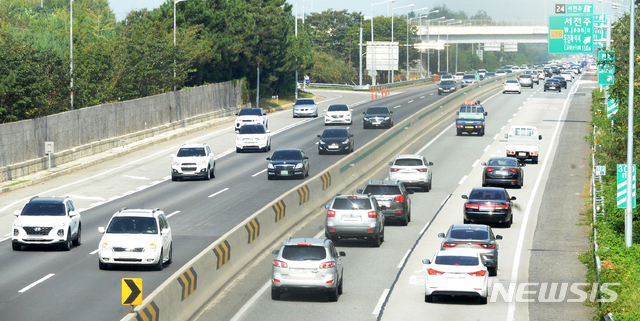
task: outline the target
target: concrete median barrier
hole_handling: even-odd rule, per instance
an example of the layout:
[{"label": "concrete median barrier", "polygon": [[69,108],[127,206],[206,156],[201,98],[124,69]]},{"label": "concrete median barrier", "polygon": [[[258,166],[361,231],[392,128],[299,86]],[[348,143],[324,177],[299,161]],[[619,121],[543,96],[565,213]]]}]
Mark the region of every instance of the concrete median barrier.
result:
[{"label": "concrete median barrier", "polygon": [[289,230],[308,216],[322,209],[329,199],[357,180],[391,159],[411,141],[418,137],[434,125],[452,115],[464,100],[477,100],[500,87],[502,83],[502,77],[458,91],[421,110],[388,130],[375,139],[321,173],[305,181],[279,198],[270,203],[225,234],[182,267],[152,293],[146,296],[142,305],[135,308],[134,313],[129,314],[121,320],[188,320],[200,309],[240,271],[276,241],[286,235]]}]

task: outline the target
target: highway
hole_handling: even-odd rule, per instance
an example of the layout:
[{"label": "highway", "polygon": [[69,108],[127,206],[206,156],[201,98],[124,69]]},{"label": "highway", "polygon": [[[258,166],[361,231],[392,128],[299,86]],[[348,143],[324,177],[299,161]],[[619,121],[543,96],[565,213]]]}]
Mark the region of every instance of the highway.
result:
[{"label": "highway", "polygon": [[[0,277],[0,320],[118,320],[128,313],[129,307],[120,304],[121,278],[143,278],[143,296],[148,295],[178,269],[216,239],[253,213],[298,184],[300,180],[284,180],[268,181],[265,172],[268,153],[235,153],[235,136],[233,124],[229,122],[210,129],[156,145],[98,165],[37,185],[0,195],[0,269],[3,273]],[[96,228],[106,225],[111,216],[122,207],[135,208],[160,208],[168,215],[174,239],[173,263],[160,272],[138,267],[133,267],[102,271],[98,270],[96,252],[100,236]],[[30,247],[18,252],[11,251],[9,234],[14,211],[19,210],[28,199],[36,195],[45,196],[70,196],[82,212],[83,244],[68,252],[42,247]],[[356,149],[383,132],[383,129],[363,130],[361,126],[362,112],[369,106],[386,105],[393,109],[396,123],[440,98],[432,84],[399,90],[393,96],[370,102],[370,93],[360,93],[321,91],[326,99],[319,104],[321,113],[331,103],[346,103],[354,106],[354,124],[350,127],[355,135]],[[318,156],[316,148],[317,136],[324,129],[323,118],[311,119],[292,119],[290,109],[269,115],[269,125],[273,135],[272,148],[301,148],[310,156],[311,176],[316,175],[342,157],[341,155]],[[180,145],[189,142],[207,142],[217,156],[216,167],[217,177],[210,181],[189,181],[171,182],[169,174],[171,158]]]},{"label": "highway", "polygon": [[[495,227],[494,232],[501,235],[498,277],[490,277],[490,284],[501,283],[507,288],[510,282],[584,282],[585,269],[576,257],[587,249],[585,227],[576,226],[580,219],[577,211],[583,206],[588,162],[582,137],[588,134],[589,99],[582,98],[578,103],[573,103],[576,91],[582,97],[597,86],[592,82],[573,81],[563,93],[543,92],[541,85],[522,90],[522,95],[495,93],[481,99],[488,113],[485,137],[455,136],[453,117],[433,128],[426,135],[406,146],[405,153],[422,153],[433,165],[433,189],[428,193],[412,194],[412,220],[408,226],[390,225],[386,228],[385,241],[380,248],[373,248],[360,241],[340,241],[336,246],[347,254],[342,260],[345,266],[344,293],[337,303],[330,303],[323,294],[286,294],[278,301],[271,300],[269,290],[273,256],[267,250],[227,288],[200,311],[197,320],[316,320],[321,319],[364,320],[544,320],[548,319],[583,320],[590,318],[589,310],[580,303],[508,303],[501,299],[482,305],[466,298],[441,298],[432,303],[424,303],[424,280],[426,273],[422,260],[433,256],[442,241],[436,235],[446,231],[451,224],[462,223],[463,194],[480,185],[482,163],[490,157],[505,155],[504,134],[511,125],[536,125],[543,136],[539,165],[527,164],[523,189],[509,189],[510,194],[517,197],[512,228]],[[325,212],[320,211],[304,225],[290,232],[293,237],[323,236]],[[370,179],[387,178],[387,167],[383,166],[371,174]],[[344,190],[350,192],[365,185],[365,178]],[[583,154],[574,156],[576,150]]]}]

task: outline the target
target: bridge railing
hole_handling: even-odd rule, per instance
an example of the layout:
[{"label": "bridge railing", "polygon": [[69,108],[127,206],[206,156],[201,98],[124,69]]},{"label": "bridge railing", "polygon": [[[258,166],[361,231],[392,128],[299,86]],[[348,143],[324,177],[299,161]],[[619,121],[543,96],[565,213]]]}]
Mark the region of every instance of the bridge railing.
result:
[{"label": "bridge railing", "polygon": [[[548,26],[548,21],[526,20],[480,20],[470,19],[468,20],[462,20],[461,19],[462,23],[449,25],[449,28],[462,27],[471,25],[472,26]],[[412,20],[411,24],[415,26],[420,26],[420,22],[416,20]],[[432,23],[429,25],[433,28],[438,28],[438,23]],[[446,24],[441,24],[439,28],[446,28]],[[422,27],[426,29],[427,24],[423,22]]]}]

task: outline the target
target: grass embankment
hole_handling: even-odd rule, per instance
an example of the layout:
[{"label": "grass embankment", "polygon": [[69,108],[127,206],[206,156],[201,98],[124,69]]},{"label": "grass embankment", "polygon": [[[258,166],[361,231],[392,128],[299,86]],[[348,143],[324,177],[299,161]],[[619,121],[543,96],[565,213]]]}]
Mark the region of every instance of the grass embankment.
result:
[{"label": "grass embankment", "polygon": [[[296,99],[294,94],[290,94],[292,95],[280,96],[276,99],[267,98],[263,98],[259,100],[259,108],[267,109],[294,103]],[[298,91],[298,98],[312,98],[315,96],[308,92]],[[255,101],[251,102],[255,104]]]}]

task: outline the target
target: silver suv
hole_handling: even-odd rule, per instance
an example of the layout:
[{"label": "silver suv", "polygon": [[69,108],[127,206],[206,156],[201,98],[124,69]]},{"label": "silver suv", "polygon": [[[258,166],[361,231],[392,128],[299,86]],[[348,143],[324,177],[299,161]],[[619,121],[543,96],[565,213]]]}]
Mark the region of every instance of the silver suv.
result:
[{"label": "silver suv", "polygon": [[374,180],[370,180],[364,189],[357,192],[374,196],[378,203],[378,204],[386,207],[386,209],[382,211],[387,221],[391,219],[398,220],[402,226],[406,226],[411,220],[411,199],[409,198],[409,194],[414,194],[413,190],[406,189],[402,183],[398,181],[382,180],[378,181]]},{"label": "silver suv", "polygon": [[342,195],[338,194],[331,203],[325,206],[328,211],[325,226],[325,236],[334,241],[345,238],[349,238],[364,239],[370,241],[374,247],[379,247],[384,240],[384,215],[382,211],[387,208],[384,206],[379,206],[377,200],[372,196],[359,194],[357,195]]},{"label": "silver suv", "polygon": [[330,239],[303,238],[288,238],[283,243],[279,250],[272,250],[273,254],[277,255],[273,262],[271,286],[271,296],[273,300],[278,300],[283,292],[326,292],[329,300],[335,302],[343,291],[343,265],[340,257],[346,255],[343,251],[338,252]]},{"label": "silver suv", "polygon": [[394,162],[390,162],[389,177],[391,180],[403,182],[406,187],[416,187],[421,189],[426,192],[429,192],[432,186],[432,172],[431,167],[434,163],[428,162],[424,156],[417,154],[406,154],[404,155],[399,155]]}]

